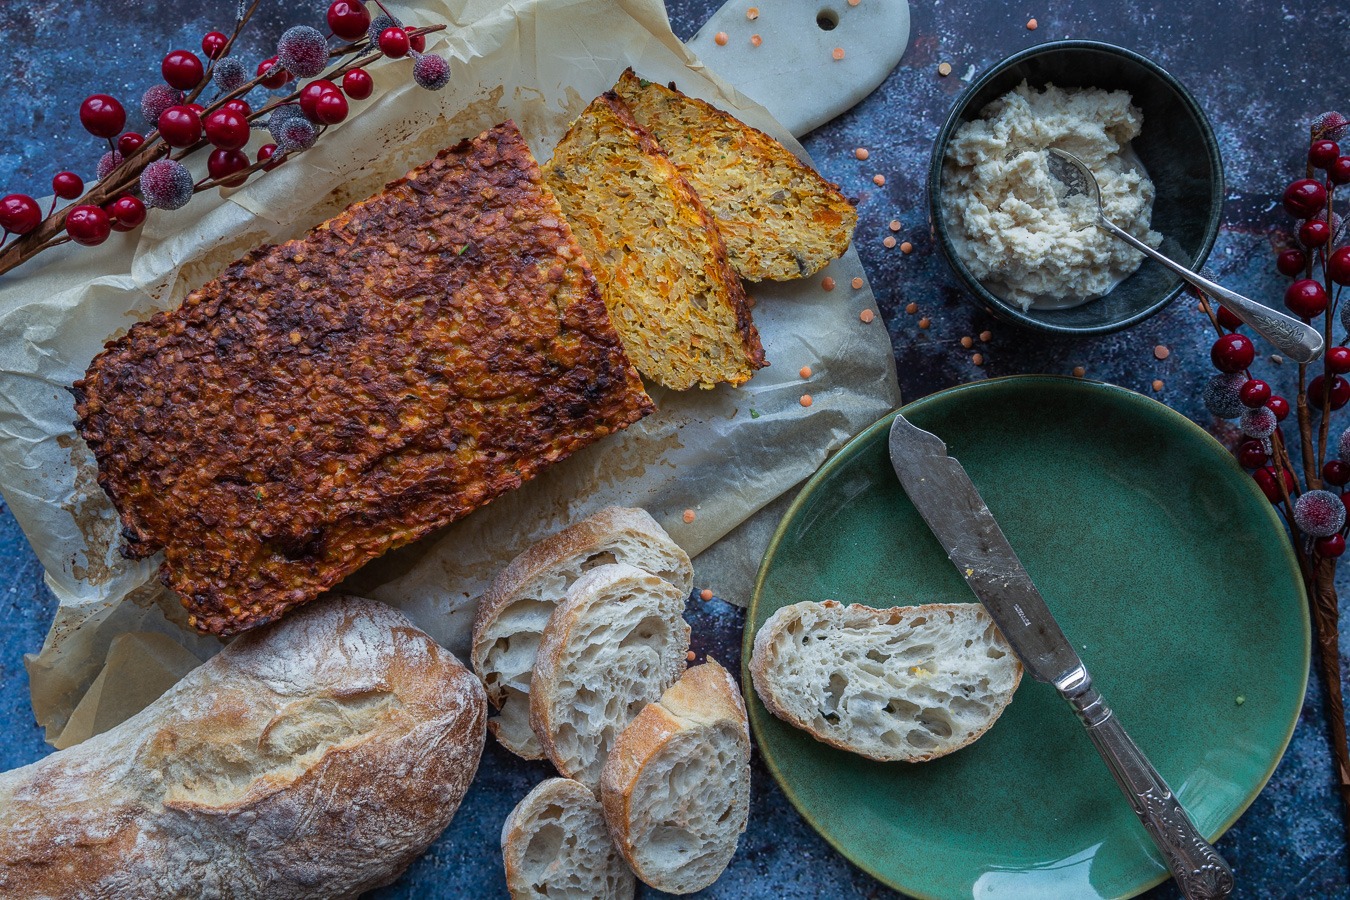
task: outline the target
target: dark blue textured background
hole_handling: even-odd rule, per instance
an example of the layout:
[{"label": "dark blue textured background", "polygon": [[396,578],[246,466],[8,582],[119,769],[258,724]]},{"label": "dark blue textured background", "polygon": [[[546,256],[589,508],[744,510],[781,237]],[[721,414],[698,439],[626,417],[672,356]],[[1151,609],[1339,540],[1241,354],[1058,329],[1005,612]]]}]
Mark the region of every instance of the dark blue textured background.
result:
[{"label": "dark blue textured background", "polygon": [[[1089,376],[1149,393],[1155,378],[1166,383],[1158,397],[1229,441],[1233,433],[1207,416],[1199,402],[1212,332],[1185,300],[1125,334],[1096,339],[1051,339],[1002,325],[964,303],[957,283],[932,251],[922,214],[924,179],[932,139],[972,65],[977,71],[1032,43],[1069,37],[1110,40],[1157,60],[1191,88],[1210,117],[1222,147],[1228,185],[1225,226],[1209,263],[1235,289],[1275,304],[1286,283],[1274,272],[1271,237],[1290,223],[1273,200],[1285,182],[1301,171],[1307,121],[1325,108],[1350,109],[1350,7],[1306,0],[1091,2],[920,0],[913,5],[913,34],[905,59],[875,94],[804,141],[823,172],[861,202],[856,241],[893,339],[903,392],[912,399],[957,382],[1023,372],[1066,372],[1083,365]],[[6,0],[0,4],[0,42],[7,68],[0,115],[0,189],[43,195],[57,167],[90,174],[100,150],[75,122],[78,102],[94,90],[132,99],[151,80],[163,53],[178,46],[196,48],[202,32],[231,22],[233,0]],[[1350,897],[1344,838],[1315,678],[1291,746],[1266,790],[1219,845],[1238,874],[1240,898]],[[896,896],[838,856],[800,820],[761,766],[756,765],[751,826],[730,869],[704,897],[869,898]],[[397,885],[377,893],[381,897],[504,897],[496,839],[505,813],[548,772],[543,764],[522,764],[489,742],[479,775],[450,829]],[[41,570],[8,511],[0,504],[0,770],[29,763],[49,752],[32,720],[22,654],[39,649],[55,604],[41,582]],[[690,604],[697,651],[712,650],[735,670],[743,614],[716,599]],[[237,52],[261,60],[285,26],[314,23],[322,3],[266,1]],[[717,0],[669,0],[674,31],[688,39],[719,4]],[[1293,368],[1257,363],[1279,392],[1292,397]],[[904,223],[898,238],[914,243],[912,256],[882,247],[892,218]],[[986,363],[976,367],[959,339],[987,329],[994,337],[976,346]],[[1161,342],[1173,350],[1167,361],[1155,360],[1152,348]],[[1147,895],[1154,898],[1179,896],[1169,884]],[[950,61],[954,74],[941,79],[935,68]],[[866,163],[852,155],[859,145],[871,150]],[[872,184],[875,172],[887,176],[884,188]],[[923,315],[933,320],[927,331],[916,325]],[[1035,15],[1039,30],[1024,28]]]}]

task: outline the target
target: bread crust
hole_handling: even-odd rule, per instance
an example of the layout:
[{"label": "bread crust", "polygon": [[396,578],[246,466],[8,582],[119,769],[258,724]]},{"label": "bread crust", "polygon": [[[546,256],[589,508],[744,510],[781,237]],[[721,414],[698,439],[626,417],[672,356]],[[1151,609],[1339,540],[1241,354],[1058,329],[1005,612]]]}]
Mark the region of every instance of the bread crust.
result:
[{"label": "bread crust", "polygon": [[353,897],[394,880],[448,824],[475,774],[485,737],[486,700],[473,675],[396,610],[369,600],[331,597],[268,629],[245,636],[199,667],[143,711],[114,729],[0,777],[0,897],[49,897],[129,900],[192,897],[289,900],[318,897]]},{"label": "bread crust", "polygon": [[[845,617],[870,618],[881,624],[894,624],[903,616],[935,615],[956,608],[967,610],[972,607],[984,611],[976,604],[935,603],[909,607],[876,608],[858,604],[844,605],[835,601],[814,602],[806,601],[780,608],[768,619],[756,634],[750,668],[754,688],[764,706],[776,717],[808,733],[815,739],[830,746],[882,762],[898,761],[898,757],[873,754],[817,729],[808,721],[802,719],[775,693],[769,673],[778,662],[778,655],[772,647],[776,635],[795,621],[809,608],[823,607]],[[1024,667],[1008,648],[1015,668],[1015,677],[1011,688],[1007,691],[1003,706],[980,727],[958,744],[941,751],[904,757],[903,761],[919,763],[932,760],[956,751],[974,742],[992,727],[1020,684]]]},{"label": "bread crust", "polygon": [[[600,779],[600,796],[607,823],[616,846],[641,880],[659,889],[684,893],[707,886],[692,887],[667,884],[663,874],[642,870],[632,830],[634,791],[644,768],[676,738],[697,727],[715,728],[722,724],[732,726],[743,744],[747,768],[750,754],[750,733],[744,700],[734,677],[710,655],[704,664],[691,668],[657,700],[647,705],[621,733],[606,761]],[[737,833],[743,833],[747,824],[743,820]]]}]

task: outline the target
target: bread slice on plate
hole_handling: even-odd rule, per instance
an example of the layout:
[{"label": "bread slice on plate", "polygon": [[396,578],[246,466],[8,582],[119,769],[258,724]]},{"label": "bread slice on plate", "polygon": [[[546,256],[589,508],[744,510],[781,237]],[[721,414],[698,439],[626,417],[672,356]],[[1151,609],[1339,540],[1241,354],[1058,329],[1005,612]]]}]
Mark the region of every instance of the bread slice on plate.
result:
[{"label": "bread slice on plate", "polygon": [[1021,664],[983,607],[976,604],[938,604],[880,609],[829,601],[796,603],[779,610],[756,633],[751,669],[755,690],[770,712],[823,742],[880,761],[923,762],[951,753],[975,741],[993,725],[1012,698],[1022,676]]},{"label": "bread slice on plate", "polygon": [[857,212],[837,188],[774,139],[704,101],[686,96],[675,88],[640,79],[629,68],[614,89],[631,109],[637,122],[654,136],[678,169],[693,186],[713,216],[726,243],[732,266],[741,276],[752,281],[796,279],[816,272],[847,249],[857,222]]},{"label": "bread slice on plate", "polygon": [[530,690],[531,724],[546,753],[560,773],[594,788],[598,785],[601,769],[617,736],[648,702],[656,699],[684,673],[691,629],[681,618],[687,594],[661,578],[625,564],[617,563],[592,569],[576,581],[551,616],[540,643]]},{"label": "bread slice on plate", "polygon": [[730,861],[748,821],[750,740],[745,705],[733,676],[710,657],[705,664],[691,668],[655,702],[650,704],[623,730],[603,769],[600,787],[606,820],[616,845],[641,880],[663,891],[680,894],[696,892],[715,882]]},{"label": "bread slice on plate", "polygon": [[621,561],[668,581],[687,598],[694,578],[689,557],[644,509],[608,507],[527,548],[500,573],[479,603],[473,632],[472,663],[499,715],[489,720],[489,728],[506,749],[526,759],[542,759],[545,755],[529,723],[529,692],[538,644],[551,614],[577,579],[599,565]]},{"label": "bread slice on plate", "polygon": [[512,900],[632,900],[636,886],[634,875],[611,841],[599,801],[589,788],[572,779],[552,778],[539,784],[512,810],[503,827],[501,842],[508,890]]},{"label": "bread slice on plate", "polygon": [[647,131],[640,127],[618,95],[607,91],[589,105],[559,143],[543,172],[599,281],[606,306],[628,357],[644,376],[670,389],[711,388],[722,381],[737,386],[766,364],[760,338],[752,322],[742,283],[729,263],[724,241],[699,197]]}]

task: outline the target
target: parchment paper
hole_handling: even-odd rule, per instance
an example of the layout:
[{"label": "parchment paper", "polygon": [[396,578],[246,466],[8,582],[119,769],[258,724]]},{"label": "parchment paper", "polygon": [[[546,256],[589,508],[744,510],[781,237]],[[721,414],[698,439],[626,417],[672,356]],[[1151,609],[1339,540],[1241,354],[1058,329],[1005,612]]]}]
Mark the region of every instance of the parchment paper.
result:
[{"label": "parchment paper", "polygon": [[[106,660],[115,637],[130,632],[160,632],[203,659],[220,645],[186,630],[178,601],[154,581],[159,559],[130,563],[118,554],[118,522],[97,481],[92,456],[73,430],[73,402],[66,388],[82,375],[101,345],[160,308],[169,308],[250,248],[298,235],[449,145],[513,117],[541,162],[587,102],[612,85],[625,67],[709,100],[771,134],[805,159],[801,146],[761,108],[719,81],[674,37],[660,0],[428,0],[397,11],[410,24],[449,23],[428,48],[451,59],[452,83],[441,93],[415,87],[406,62],[373,65],[377,99],[353,103],[353,117],[325,134],[316,147],[236,191],[198,195],[181,211],[152,213],[145,227],[94,248],[59,247],[0,280],[0,490],[39,555],[60,607],[43,649],[28,661],[35,714],[55,741]],[[660,411],[618,436],[601,441],[458,524],[368,566],[345,587],[399,606],[436,639],[463,657],[477,597],[498,568],[528,543],[606,504],[643,505],[695,556],[812,472],[841,443],[899,402],[890,343],[884,327],[859,323],[859,311],[875,307],[870,290],[849,287],[863,270],[854,251],[808,281],[753,285],[754,315],[771,365],[742,387],[679,393],[651,390]],[[111,669],[97,687],[104,698],[118,694]],[[108,728],[107,715],[81,716],[81,738],[94,718]],[[797,373],[804,364],[815,370],[808,384]],[[837,283],[832,293],[820,288],[824,274]],[[692,524],[682,521],[686,508],[698,513]],[[814,397],[809,409],[798,402],[804,392]],[[737,571],[754,564],[738,554]]]}]

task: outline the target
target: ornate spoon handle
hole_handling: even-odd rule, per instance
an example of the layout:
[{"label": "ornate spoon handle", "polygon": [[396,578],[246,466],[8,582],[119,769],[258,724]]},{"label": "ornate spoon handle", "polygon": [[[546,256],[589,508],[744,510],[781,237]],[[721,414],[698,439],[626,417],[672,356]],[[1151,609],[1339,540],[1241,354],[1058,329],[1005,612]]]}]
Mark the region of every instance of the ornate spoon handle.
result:
[{"label": "ornate spoon handle", "polygon": [[1083,668],[1082,677],[1059,689],[1078,714],[1094,744],[1142,823],[1162,853],[1167,865],[1187,900],[1220,900],[1229,896],[1235,887],[1232,871],[1217,850],[1199,833],[1167,784],[1146,758],[1091,683],[1090,677]]}]

